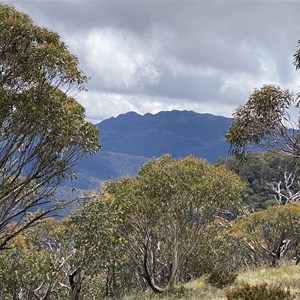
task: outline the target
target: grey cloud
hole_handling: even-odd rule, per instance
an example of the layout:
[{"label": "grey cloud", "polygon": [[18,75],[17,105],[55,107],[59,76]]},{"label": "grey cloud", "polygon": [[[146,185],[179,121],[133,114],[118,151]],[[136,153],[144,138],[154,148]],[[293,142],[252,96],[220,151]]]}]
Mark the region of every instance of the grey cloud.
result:
[{"label": "grey cloud", "polygon": [[[82,67],[91,78],[88,87],[91,91],[90,96],[82,100],[92,118],[96,118],[97,113],[92,112],[91,106],[101,114],[103,109],[111,114],[134,110],[141,112],[152,112],[156,109],[189,108],[214,113],[222,112],[227,114],[236,106],[245,102],[248,95],[254,87],[267,81],[287,85],[296,84],[298,79],[292,64],[294,53],[297,47],[297,42],[300,37],[300,24],[298,20],[298,14],[300,10],[300,2],[296,1],[142,1],[131,1],[37,0],[19,1],[9,0],[17,9],[25,11],[40,25],[48,27],[58,32],[79,58]],[[99,36],[94,35],[94,41],[90,40],[97,31]]]}]

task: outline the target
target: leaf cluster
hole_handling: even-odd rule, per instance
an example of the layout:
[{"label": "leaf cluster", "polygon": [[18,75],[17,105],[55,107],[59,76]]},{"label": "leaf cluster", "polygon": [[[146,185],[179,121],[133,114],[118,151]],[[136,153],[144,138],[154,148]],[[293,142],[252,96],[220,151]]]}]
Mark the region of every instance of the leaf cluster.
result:
[{"label": "leaf cluster", "polygon": [[[86,75],[79,69],[77,58],[68,51],[67,47],[60,39],[59,35],[49,30],[35,25],[28,16],[15,10],[12,6],[0,3],[0,157],[0,249],[4,248],[9,240],[56,208],[60,207],[62,203],[52,203],[51,196],[61,181],[72,173],[72,167],[85,153],[94,152],[99,149],[98,130],[90,123],[85,121],[85,112],[83,107],[71,96],[71,92],[83,90],[87,79]],[[19,222],[26,214],[35,210],[40,206],[47,207],[48,210],[26,222]],[[18,221],[18,226],[8,231],[6,226],[13,221]]]},{"label": "leaf cluster", "polygon": [[285,121],[289,120],[288,110],[292,103],[295,101],[292,94],[289,91],[273,85],[265,85],[258,89],[254,89],[250,96],[246,104],[236,109],[233,114],[235,120],[234,124],[230,126],[226,134],[227,141],[231,146],[230,153],[239,156],[245,154],[247,144],[253,144],[269,148],[277,147],[280,151],[292,151],[291,146],[292,141],[291,140],[293,132],[289,133],[285,127]]}]

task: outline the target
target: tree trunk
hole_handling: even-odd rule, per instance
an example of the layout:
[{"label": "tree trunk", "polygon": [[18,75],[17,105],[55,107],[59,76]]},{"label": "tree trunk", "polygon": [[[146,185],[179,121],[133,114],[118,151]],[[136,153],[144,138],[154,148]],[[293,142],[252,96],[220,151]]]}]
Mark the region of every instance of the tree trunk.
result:
[{"label": "tree trunk", "polygon": [[162,294],[167,292],[166,290],[156,285],[153,274],[149,271],[148,263],[149,255],[148,246],[149,248],[149,238],[148,238],[146,243],[144,246],[144,259],[143,263],[144,275],[143,275],[146,281],[150,287],[154,292]]},{"label": "tree trunk", "polygon": [[69,299],[72,300],[79,300],[80,292],[81,288],[82,280],[80,272],[80,269],[76,269],[72,274],[69,274],[69,281],[71,289],[69,295]]},{"label": "tree trunk", "polygon": [[178,269],[179,263],[178,258],[179,252],[179,248],[178,231],[177,224],[174,225],[173,233],[173,237],[172,254],[172,264],[170,277],[168,286],[170,290],[177,282],[178,278]]}]

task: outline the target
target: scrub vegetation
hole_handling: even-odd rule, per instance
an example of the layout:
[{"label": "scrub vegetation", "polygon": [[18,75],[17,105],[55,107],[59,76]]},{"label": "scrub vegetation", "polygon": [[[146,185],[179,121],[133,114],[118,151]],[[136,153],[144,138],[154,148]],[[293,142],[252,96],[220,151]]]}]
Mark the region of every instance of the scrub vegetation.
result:
[{"label": "scrub vegetation", "polygon": [[[71,213],[59,219],[55,213],[68,203],[53,198],[54,192],[65,178],[71,177],[74,164],[86,154],[96,152],[99,148],[98,132],[92,124],[85,121],[84,109],[72,95],[84,88],[87,78],[79,68],[77,58],[72,55],[56,33],[36,26],[28,16],[18,12],[11,6],[0,4],[0,254],[0,300],[101,299],[261,299],[299,299],[300,223],[299,180],[300,144],[298,123],[292,121],[287,112],[292,104],[299,106],[299,99],[286,90],[269,85],[254,90],[246,104],[234,112],[235,121],[226,135],[234,157],[218,161],[215,165],[193,156],[175,159],[167,154],[146,162],[135,177],[125,177],[103,183],[101,190],[86,191]],[[265,148],[270,152],[248,153],[249,145],[254,144],[256,151]],[[294,62],[297,70],[300,66],[300,50],[296,51]],[[293,127],[286,126],[290,120]]]}]

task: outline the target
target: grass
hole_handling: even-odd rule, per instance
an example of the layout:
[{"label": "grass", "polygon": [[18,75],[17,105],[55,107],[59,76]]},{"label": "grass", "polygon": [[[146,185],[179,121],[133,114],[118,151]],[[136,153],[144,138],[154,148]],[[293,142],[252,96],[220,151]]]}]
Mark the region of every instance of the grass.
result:
[{"label": "grass", "polygon": [[249,283],[250,285],[254,285],[258,283],[263,283],[281,285],[284,287],[288,287],[293,295],[298,294],[297,299],[300,299],[300,266],[292,265],[285,265],[275,268],[261,268],[251,271],[247,271],[239,274],[235,282],[230,286],[223,289],[220,289],[213,287],[206,282],[206,277],[204,276],[177,287],[178,291],[182,291],[182,293],[178,292],[178,295],[171,295],[163,296],[155,294],[150,291],[148,291],[125,297],[123,300],[146,300],[150,299],[157,300],[172,300],[176,299],[187,300],[226,300],[226,290],[234,286],[244,283]]},{"label": "grass", "polygon": [[281,285],[285,287],[289,287],[292,293],[300,292],[300,267],[295,265],[287,265],[276,268],[263,268],[250,272],[246,272],[239,275],[235,283],[235,285],[246,282],[252,285],[259,283],[265,282],[272,285],[273,284]]}]

